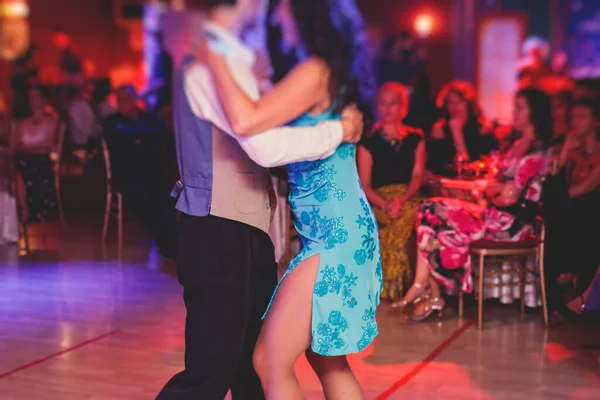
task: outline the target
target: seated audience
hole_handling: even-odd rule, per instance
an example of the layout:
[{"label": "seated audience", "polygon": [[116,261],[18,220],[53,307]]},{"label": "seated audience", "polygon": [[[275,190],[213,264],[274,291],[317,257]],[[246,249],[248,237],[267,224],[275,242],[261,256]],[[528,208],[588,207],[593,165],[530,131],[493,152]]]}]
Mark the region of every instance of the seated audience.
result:
[{"label": "seated audience", "polygon": [[164,256],[173,256],[175,251],[175,213],[174,202],[169,195],[173,182],[169,174],[170,168],[166,163],[168,152],[173,150],[170,144],[172,137],[162,123],[154,116],[137,108],[137,94],[132,86],[126,85],[117,90],[117,113],[105,121],[105,135],[110,155],[113,184],[114,190],[122,192],[125,200],[138,216]]},{"label": "seated audience", "polygon": [[372,205],[379,224],[384,282],[382,297],[395,303],[402,298],[404,282],[410,282],[411,274],[407,249],[407,243],[414,231],[414,220],[417,208],[422,200],[419,192],[424,174],[426,157],[425,140],[421,130],[402,124],[408,112],[408,91],[401,83],[389,82],[381,87],[378,98],[379,121],[372,132],[363,139],[358,149],[358,166],[361,182],[368,199]]},{"label": "seated audience", "polygon": [[568,307],[579,314],[584,300],[581,295],[585,293],[596,276],[600,262],[600,253],[597,248],[598,238],[593,233],[600,223],[600,101],[593,97],[587,97],[574,102],[572,107],[571,130],[567,137],[560,155],[559,163],[561,170],[557,176],[550,178],[552,193],[547,196],[546,204],[547,210],[546,225],[548,246],[546,248],[547,271],[552,310],[567,314],[571,314],[563,307],[564,303],[555,281],[560,274],[565,273],[577,275],[575,291],[569,295],[575,298]]},{"label": "seated audience", "polygon": [[18,172],[17,186],[21,217],[24,222],[38,222],[46,219],[57,207],[57,203],[54,182],[54,173],[50,153],[55,150],[57,142],[58,119],[49,107],[40,87],[33,86],[28,90],[28,94],[30,115],[16,122],[11,143],[11,149],[15,154],[16,168]]},{"label": "seated audience", "polygon": [[463,162],[479,160],[483,155],[489,155],[491,151],[497,149],[497,142],[490,124],[483,120],[476,99],[475,91],[470,83],[463,81],[452,81],[441,90],[437,100],[437,105],[442,111],[442,117],[434,126],[427,145],[428,153],[428,160],[427,167],[429,178],[433,178],[435,175],[448,176],[456,176],[456,170],[454,166],[457,161]]},{"label": "seated audience", "polygon": [[447,198],[435,198],[425,201],[419,209],[417,219],[417,238],[419,249],[415,282],[402,302],[405,306],[424,296],[428,283],[432,296],[416,303],[412,318],[417,321],[425,319],[435,311],[441,312],[445,305],[440,288],[440,283],[450,290],[461,288],[468,293],[472,290],[473,280],[469,247],[473,241],[481,239],[500,241],[517,241],[525,239],[533,232],[534,222],[538,212],[537,203],[540,199],[543,179],[549,166],[550,157],[545,145],[552,135],[552,126],[549,97],[534,88],[519,91],[516,97],[514,125],[520,134],[504,157],[499,173],[495,180],[487,184],[482,202],[478,204]]},{"label": "seated audience", "polygon": [[70,126],[70,138],[73,145],[78,148],[86,148],[98,139],[102,132],[102,128],[98,121],[91,105],[84,95],[84,91],[79,87],[72,87],[72,99],[68,109],[68,114]]}]

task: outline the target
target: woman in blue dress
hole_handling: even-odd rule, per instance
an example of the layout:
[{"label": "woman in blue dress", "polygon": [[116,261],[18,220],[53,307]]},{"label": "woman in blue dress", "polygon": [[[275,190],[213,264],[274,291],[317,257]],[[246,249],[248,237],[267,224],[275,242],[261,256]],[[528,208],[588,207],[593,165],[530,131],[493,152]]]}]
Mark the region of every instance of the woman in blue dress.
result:
[{"label": "woman in blue dress", "polygon": [[[294,215],[294,222],[303,246],[282,278],[270,304],[255,352],[255,365],[268,399],[303,399],[293,366],[304,352],[319,377],[327,398],[363,399],[362,391],[347,362],[346,355],[363,351],[379,333],[375,317],[383,284],[382,280],[378,231],[374,215],[361,186],[355,161],[355,144],[341,144],[330,158],[318,161],[296,163],[287,167],[291,191],[289,199]],[[284,40],[307,55],[275,88],[257,101],[251,100],[236,83],[223,58],[215,53],[210,53],[207,61],[214,76],[219,96],[235,133],[241,136],[251,135],[288,123],[305,126],[340,118],[340,110],[349,105],[367,106],[375,92],[367,53],[364,49],[363,21],[354,0],[281,0],[274,14],[282,22]]]}]

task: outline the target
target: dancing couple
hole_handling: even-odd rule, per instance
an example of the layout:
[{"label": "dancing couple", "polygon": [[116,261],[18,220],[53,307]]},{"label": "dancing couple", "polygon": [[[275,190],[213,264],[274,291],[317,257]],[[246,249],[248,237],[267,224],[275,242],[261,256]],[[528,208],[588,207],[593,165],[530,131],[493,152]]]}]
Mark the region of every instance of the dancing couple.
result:
[{"label": "dancing couple", "polygon": [[[328,399],[361,399],[365,397],[347,362],[346,355],[364,350],[379,333],[375,317],[382,285],[378,230],[373,213],[359,182],[355,160],[355,145],[363,130],[362,112],[374,93],[362,33],[363,22],[354,0],[280,0],[273,14],[280,24],[285,42],[305,55],[290,73],[269,92],[260,97],[258,81],[251,72],[255,56],[240,38],[266,13],[267,0],[209,0],[208,20],[199,29],[207,39],[196,49],[197,57],[188,57],[176,73],[174,83],[174,109],[178,155],[181,178],[174,190],[181,214],[177,266],[178,277],[184,289],[184,301],[187,309],[186,328],[185,370],[172,378],[158,395],[158,399],[221,400],[230,389],[234,399],[302,400],[303,394],[293,368],[303,353],[317,374]],[[274,204],[265,167],[287,165],[291,190],[289,199],[302,247],[277,286],[273,246],[267,234]]]}]

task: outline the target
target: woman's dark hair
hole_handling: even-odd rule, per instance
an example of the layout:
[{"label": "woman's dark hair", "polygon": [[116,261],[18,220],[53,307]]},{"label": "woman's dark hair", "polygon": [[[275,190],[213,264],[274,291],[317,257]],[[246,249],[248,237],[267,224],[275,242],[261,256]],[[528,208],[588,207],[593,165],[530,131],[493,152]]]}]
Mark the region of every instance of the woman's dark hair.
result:
[{"label": "woman's dark hair", "polygon": [[440,91],[436,100],[436,106],[442,111],[442,116],[446,121],[450,120],[450,116],[447,110],[447,103],[449,94],[453,93],[459,96],[467,105],[469,116],[468,114],[467,124],[470,122],[478,122],[481,117],[481,110],[478,103],[475,89],[470,82],[459,80],[453,80],[444,86]]},{"label": "woman's dark hair", "polygon": [[530,109],[530,119],[535,131],[536,137],[540,140],[545,143],[553,136],[552,109],[550,97],[539,89],[529,88],[518,91],[517,96],[525,98]]},{"label": "woman's dark hair", "polygon": [[330,91],[336,102],[336,110],[340,111],[345,107],[351,104],[356,103],[365,115],[366,125],[372,123],[374,98],[376,93],[376,84],[373,78],[372,65],[366,46],[365,22],[354,0],[291,0],[291,5],[299,30],[302,43],[308,55],[320,58],[325,61],[331,71],[330,86]]}]

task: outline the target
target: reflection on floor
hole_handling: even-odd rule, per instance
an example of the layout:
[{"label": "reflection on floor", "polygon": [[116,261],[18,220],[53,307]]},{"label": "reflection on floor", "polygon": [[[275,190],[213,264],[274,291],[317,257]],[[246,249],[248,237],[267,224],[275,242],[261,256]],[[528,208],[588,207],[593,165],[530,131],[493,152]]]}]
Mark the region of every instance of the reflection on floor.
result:
[{"label": "reflection on floor", "polygon": [[[172,263],[162,260],[135,226],[126,226],[125,251],[120,262],[116,257],[116,245],[103,251],[100,245],[101,218],[78,215],[67,218],[68,228],[49,227],[47,249],[19,259],[17,248],[0,248],[0,398],[20,400],[52,399],[69,400],[151,400],[165,381],[182,367],[184,308]],[[533,314],[521,321],[517,309],[487,307],[485,330],[479,332],[468,319],[460,322],[451,311],[441,319],[419,324],[405,324],[395,311],[382,305],[378,317],[381,333],[376,343],[363,353],[352,357],[351,362],[369,399],[544,399],[598,399],[600,391],[600,369],[597,364],[600,333],[597,326],[563,324],[546,332],[542,327],[540,315]],[[318,383],[304,359],[297,366],[308,399],[322,399]],[[39,238],[33,238],[32,247],[40,247]]]}]

